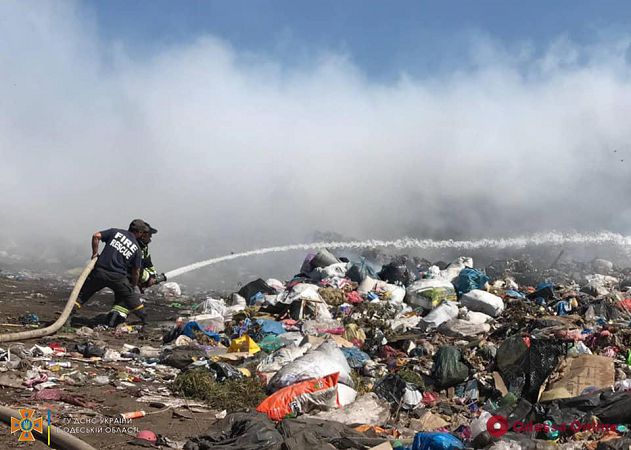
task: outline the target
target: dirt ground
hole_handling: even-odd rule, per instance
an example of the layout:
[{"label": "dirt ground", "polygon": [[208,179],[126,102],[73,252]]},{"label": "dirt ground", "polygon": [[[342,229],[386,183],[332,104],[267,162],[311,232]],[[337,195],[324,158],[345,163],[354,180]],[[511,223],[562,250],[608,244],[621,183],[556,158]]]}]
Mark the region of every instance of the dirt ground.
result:
[{"label": "dirt ground", "polygon": [[[71,374],[68,381],[59,381],[56,387],[72,394],[78,394],[95,403],[97,407],[83,408],[60,401],[38,401],[30,398],[37,392],[32,389],[0,386],[0,404],[17,409],[24,407],[34,408],[37,416],[47,417],[47,410],[51,411],[53,427],[70,427],[73,434],[98,449],[115,448],[142,448],[129,443],[135,430],[151,430],[174,441],[185,441],[188,437],[200,434],[215,420],[216,411],[195,412],[186,407],[170,408],[160,404],[141,403],[137,400],[144,388],[154,392],[168,385],[169,381],[158,374],[143,380],[133,379],[128,387],[118,382],[126,372],[143,369],[138,363],[121,361],[117,362],[90,361],[85,358],[71,359],[72,368],[63,368],[53,375]],[[20,324],[19,317],[27,313],[38,314],[40,321],[40,327],[52,323],[60,314],[71,291],[72,283],[53,279],[25,279],[7,278],[0,275],[0,334],[31,329]],[[150,324],[148,331],[144,337],[134,334],[115,335],[111,330],[100,331],[90,338],[80,337],[71,329],[65,328],[53,336],[23,342],[28,349],[37,344],[58,343],[67,348],[74,344],[89,341],[121,351],[123,344],[160,347],[164,327],[174,322],[181,307],[169,305],[173,302],[183,302],[179,299],[164,299],[154,292],[145,295]],[[0,421],[0,448],[49,448],[41,442],[18,443],[18,435],[10,433],[10,426]],[[113,300],[113,294],[100,293],[81,309],[80,319],[107,312]],[[116,422],[117,413],[145,410],[146,416],[127,423]],[[26,369],[6,371],[0,375],[13,377],[20,383],[26,377]],[[95,384],[92,380],[96,375],[107,375],[116,381],[103,385]],[[85,381],[78,380],[77,372],[85,375]],[[54,358],[60,361],[69,361],[70,357]],[[44,366],[45,362],[37,361],[32,364]],[[8,343],[0,344],[0,348],[7,349]]]}]

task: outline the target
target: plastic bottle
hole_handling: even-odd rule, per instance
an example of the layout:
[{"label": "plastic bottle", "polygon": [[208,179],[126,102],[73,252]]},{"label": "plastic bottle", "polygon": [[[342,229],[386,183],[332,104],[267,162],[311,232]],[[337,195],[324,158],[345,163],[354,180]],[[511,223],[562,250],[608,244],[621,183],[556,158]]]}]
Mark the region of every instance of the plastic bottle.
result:
[{"label": "plastic bottle", "polygon": [[136,411],[125,413],[121,413],[121,417],[124,419],[132,419],[144,417],[147,413],[143,410],[139,410],[141,411]]},{"label": "plastic bottle", "polygon": [[47,364],[50,367],[69,368],[73,366],[72,365],[71,362],[48,361]]}]

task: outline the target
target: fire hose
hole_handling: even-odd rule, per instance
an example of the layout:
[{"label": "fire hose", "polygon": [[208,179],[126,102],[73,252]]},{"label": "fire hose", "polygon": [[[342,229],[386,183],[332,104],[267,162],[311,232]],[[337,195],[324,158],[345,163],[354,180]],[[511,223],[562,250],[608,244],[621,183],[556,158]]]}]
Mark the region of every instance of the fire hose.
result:
[{"label": "fire hose", "polygon": [[67,321],[74,306],[79,293],[87,277],[94,267],[96,260],[96,256],[88,263],[79,277],[73,289],[62,313],[56,321],[47,327],[33,330],[12,333],[2,334],[0,336],[0,342],[9,342],[37,338],[50,335],[59,330]]}]

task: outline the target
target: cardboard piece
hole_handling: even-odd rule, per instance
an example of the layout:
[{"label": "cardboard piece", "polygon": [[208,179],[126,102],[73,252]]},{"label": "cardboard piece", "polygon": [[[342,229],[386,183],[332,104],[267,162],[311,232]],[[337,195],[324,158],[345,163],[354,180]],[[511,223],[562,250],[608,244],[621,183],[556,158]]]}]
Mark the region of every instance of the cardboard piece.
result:
[{"label": "cardboard piece", "polygon": [[499,372],[493,372],[493,377],[495,384],[495,388],[504,396],[508,394],[508,390]]},{"label": "cardboard piece", "polygon": [[418,419],[412,419],[411,423],[412,427],[415,431],[432,431],[449,426],[449,422],[446,421],[436,414],[434,414],[428,411]]},{"label": "cardboard piece", "polygon": [[392,447],[390,443],[386,441],[376,446],[371,448],[370,450],[392,450]]},{"label": "cardboard piece", "polygon": [[567,358],[559,365],[560,374],[560,378],[548,386],[541,399],[562,398],[568,397],[559,397],[559,394],[566,395],[561,389],[565,389],[570,397],[579,396],[585,388],[594,386],[600,389],[611,387],[615,382],[615,372],[614,361],[612,358],[595,355],[581,355],[575,358]]}]

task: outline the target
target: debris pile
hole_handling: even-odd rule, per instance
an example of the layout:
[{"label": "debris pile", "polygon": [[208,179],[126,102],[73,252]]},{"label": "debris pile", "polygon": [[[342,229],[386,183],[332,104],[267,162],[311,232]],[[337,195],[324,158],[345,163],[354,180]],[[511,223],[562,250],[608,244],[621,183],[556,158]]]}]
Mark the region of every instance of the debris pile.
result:
[{"label": "debris pile", "polygon": [[[561,448],[625,448],[631,440],[628,428],[631,417],[631,271],[599,258],[588,264],[555,261],[553,268],[540,268],[529,259],[496,261],[486,267],[476,267],[472,258],[462,256],[447,264],[399,256],[375,268],[364,257],[355,262],[323,250],[307,256],[298,274],[288,281],[255,279],[224,296],[190,296],[175,282],[155,293],[179,315],[156,336],[144,336],[138,327],[123,324],[114,330],[102,326],[82,327],[34,344],[6,344],[0,351],[0,385],[29,392],[31,404],[59,402],[83,409],[58,410],[59,416],[99,409],[98,400],[67,392],[72,386],[109,386],[113,396],[134,391],[135,402],[169,409],[185,418],[195,408],[211,419],[205,432],[190,433],[179,442],[149,430],[140,431],[133,442],[170,448],[203,449],[302,449],[307,448],[370,449],[527,449],[554,442]],[[17,319],[27,327],[42,319],[31,312]],[[119,344],[121,338],[145,342]]]}]

